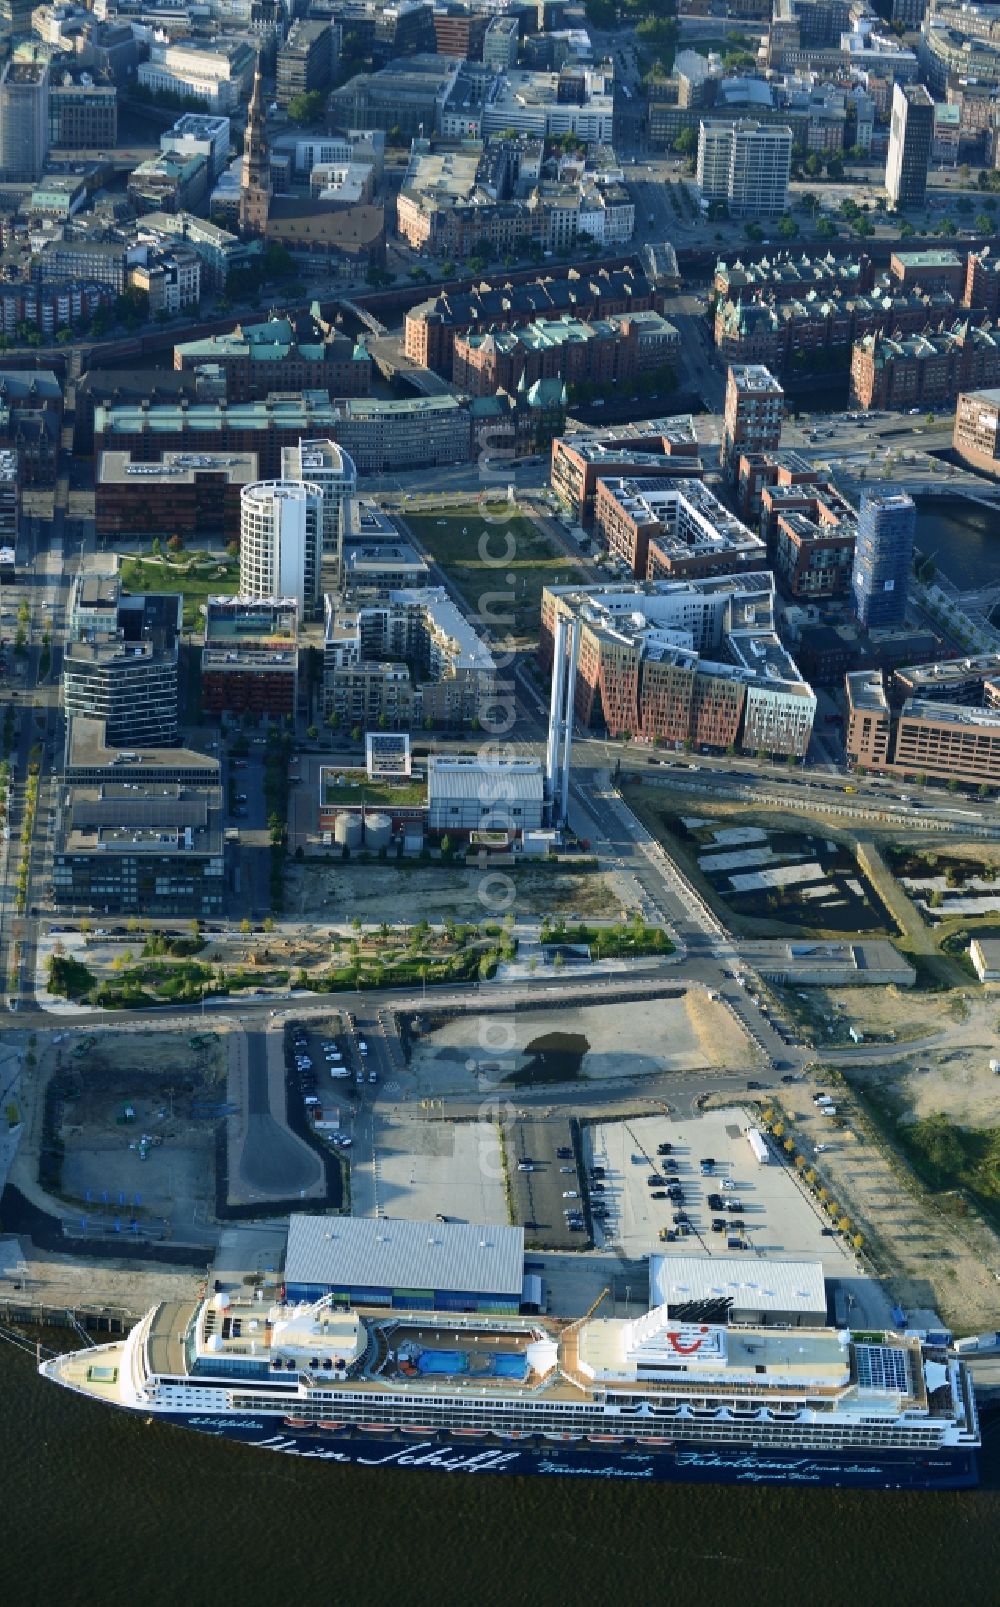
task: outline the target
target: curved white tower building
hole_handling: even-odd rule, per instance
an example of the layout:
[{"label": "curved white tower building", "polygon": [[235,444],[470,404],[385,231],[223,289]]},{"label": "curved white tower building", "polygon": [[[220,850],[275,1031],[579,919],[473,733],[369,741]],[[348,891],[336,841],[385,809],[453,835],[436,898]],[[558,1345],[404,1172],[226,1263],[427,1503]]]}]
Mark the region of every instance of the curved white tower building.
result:
[{"label": "curved white tower building", "polygon": [[296,598],[301,618],[311,617],[319,607],[321,588],[321,558],[323,523],[323,493],[320,487],[309,482],[278,480],[257,482],[243,488],[241,495],[240,587],[241,595],[265,598]]}]

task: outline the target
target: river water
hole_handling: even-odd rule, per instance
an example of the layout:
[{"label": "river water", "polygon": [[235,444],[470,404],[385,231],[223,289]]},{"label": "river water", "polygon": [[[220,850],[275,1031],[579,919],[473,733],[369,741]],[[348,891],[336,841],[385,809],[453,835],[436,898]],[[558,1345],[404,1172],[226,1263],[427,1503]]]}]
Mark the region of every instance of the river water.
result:
[{"label": "river water", "polygon": [[342,1469],[221,1442],[93,1405],[37,1378],[31,1358],[0,1344],[0,1444],[3,1448],[2,1600],[9,1607],[151,1607],[231,1602],[241,1607],[345,1603],[435,1607],[593,1602],[698,1607],[724,1595],[751,1604],[862,1607],[889,1599],[909,1607],[975,1607],[1000,1600],[1000,1423],[984,1459],[987,1488],[972,1492],[910,1494],[821,1490],[667,1486],[625,1488],[584,1481]]}]

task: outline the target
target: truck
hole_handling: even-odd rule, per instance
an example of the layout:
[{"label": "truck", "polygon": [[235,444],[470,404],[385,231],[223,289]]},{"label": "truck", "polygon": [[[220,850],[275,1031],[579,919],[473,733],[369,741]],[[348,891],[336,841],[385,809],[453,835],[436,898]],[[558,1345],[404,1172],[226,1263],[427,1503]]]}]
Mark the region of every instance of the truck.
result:
[{"label": "truck", "polygon": [[746,1135],[749,1144],[757,1163],[761,1165],[769,1164],[770,1154],[767,1144],[760,1131],[755,1128],[749,1128]]}]

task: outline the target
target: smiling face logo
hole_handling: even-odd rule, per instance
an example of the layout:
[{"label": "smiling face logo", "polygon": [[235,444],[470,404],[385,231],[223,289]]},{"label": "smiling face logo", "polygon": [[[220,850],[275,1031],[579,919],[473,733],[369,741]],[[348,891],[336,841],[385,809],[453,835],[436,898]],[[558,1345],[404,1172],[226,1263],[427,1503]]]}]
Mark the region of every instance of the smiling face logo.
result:
[{"label": "smiling face logo", "polygon": [[677,1354],[684,1355],[693,1354],[700,1349],[703,1339],[703,1335],[709,1331],[705,1327],[691,1340],[684,1340],[679,1332],[667,1332],[666,1337],[672,1348]]}]

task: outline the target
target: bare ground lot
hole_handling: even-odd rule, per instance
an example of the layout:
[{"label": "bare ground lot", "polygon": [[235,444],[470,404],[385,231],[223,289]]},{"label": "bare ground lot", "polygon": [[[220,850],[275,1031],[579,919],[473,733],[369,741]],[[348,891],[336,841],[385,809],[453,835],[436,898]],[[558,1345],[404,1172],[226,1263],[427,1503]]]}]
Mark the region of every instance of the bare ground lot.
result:
[{"label": "bare ground lot", "polygon": [[[359,917],[363,922],[413,923],[423,919],[481,920],[499,916],[495,906],[482,901],[484,878],[481,868],[441,864],[319,862],[289,863],[284,894],[288,916],[343,921]],[[516,918],[559,914],[613,918],[619,916],[621,905],[601,871],[583,872],[568,869],[504,868],[513,878],[517,893],[511,911]]]},{"label": "bare ground lot", "polygon": [[224,1040],[214,1033],[162,1032],[120,1028],[110,1031],[54,1034],[40,1053],[37,1108],[29,1142],[36,1177],[42,1149],[49,1142],[43,1127],[43,1091],[51,1084],[59,1096],[50,1107],[53,1129],[65,1146],[58,1195],[80,1211],[90,1230],[119,1218],[124,1233],[134,1217],[142,1231],[150,1227],[174,1237],[206,1237],[214,1199],[214,1115],[226,1099]]},{"label": "bare ground lot", "polygon": [[[865,935],[893,935],[894,923],[855,857],[856,832],[795,811],[782,812],[764,807],[752,810],[744,803],[701,798],[663,788],[630,783],[621,788],[624,801],[677,862],[708,903],[735,934],[750,937],[824,937],[842,939]],[[753,827],[760,835],[760,848],[774,854],[776,862],[817,861],[818,883],[831,896],[817,903],[815,884],[803,893],[794,885],[752,888],[740,892],[728,886],[729,875],[710,872],[715,846],[710,828],[724,828],[735,821],[741,830]],[[737,849],[733,861],[745,850]]]},{"label": "bare ground lot", "polygon": [[[824,1186],[862,1233],[868,1251],[888,1279],[893,1299],[907,1310],[934,1309],[961,1333],[995,1326],[1000,1297],[996,1275],[1000,1270],[1000,1240],[982,1220],[972,1215],[958,1216],[947,1208],[949,1201],[923,1188],[902,1156],[873,1128],[858,1100],[847,1087],[837,1086],[835,1094],[842,1127],[822,1117],[810,1099],[815,1087],[807,1084],[782,1097],[781,1106],[791,1119],[791,1137],[816,1169]],[[827,1144],[827,1150],[813,1159],[815,1144]],[[852,1070],[862,1089],[865,1079]]]},{"label": "bare ground lot", "polygon": [[458,1016],[435,1025],[425,1036],[415,1038],[410,1068],[423,1092],[470,1090],[482,1082],[517,1086],[626,1078],[659,1073],[665,1070],[746,1069],[753,1064],[747,1040],[727,1011],[694,989],[680,997],[588,1006],[561,1005],[557,1011],[523,1010],[491,1019],[491,1031],[483,1033],[483,1019],[477,1015]]}]

